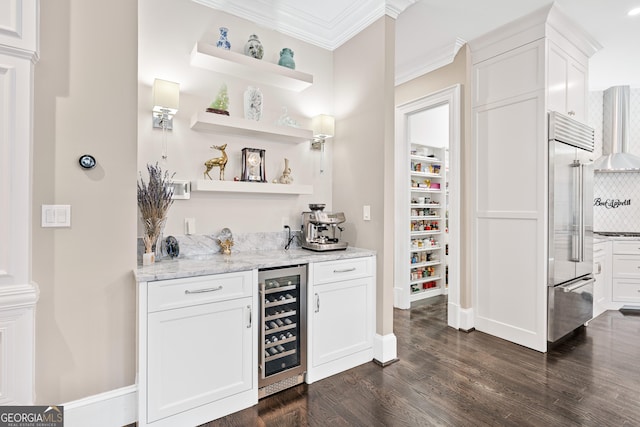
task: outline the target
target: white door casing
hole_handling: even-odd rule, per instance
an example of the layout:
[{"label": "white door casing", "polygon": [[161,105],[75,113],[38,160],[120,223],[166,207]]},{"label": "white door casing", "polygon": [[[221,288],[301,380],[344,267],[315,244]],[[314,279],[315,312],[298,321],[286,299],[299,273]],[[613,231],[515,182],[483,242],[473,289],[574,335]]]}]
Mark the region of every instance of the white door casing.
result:
[{"label": "white door casing", "polygon": [[449,256],[448,325],[455,328],[461,327],[460,312],[460,186],[461,168],[460,164],[461,136],[461,85],[455,85],[396,107],[396,142],[395,146],[396,172],[395,180],[396,186],[396,233],[399,238],[395,241],[394,278],[394,306],[407,310],[410,306],[409,268],[407,261],[409,257],[409,228],[407,208],[410,204],[407,177],[409,173],[409,166],[408,118],[411,114],[445,104],[449,104],[449,176]]}]

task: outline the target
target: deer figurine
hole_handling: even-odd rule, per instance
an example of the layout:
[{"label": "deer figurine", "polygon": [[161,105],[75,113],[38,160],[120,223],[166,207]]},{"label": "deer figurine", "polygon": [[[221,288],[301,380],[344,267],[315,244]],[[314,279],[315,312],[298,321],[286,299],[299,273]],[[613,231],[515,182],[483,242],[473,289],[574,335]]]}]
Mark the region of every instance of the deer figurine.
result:
[{"label": "deer figurine", "polygon": [[209,148],[215,149],[221,151],[222,155],[221,157],[213,158],[209,159],[204,163],[206,170],[204,173],[204,178],[212,179],[209,173],[213,167],[218,166],[220,169],[220,180],[223,181],[224,179],[224,173],[225,165],[227,164],[228,158],[225,151],[227,144],[223,144],[225,145],[217,146],[214,145]]}]

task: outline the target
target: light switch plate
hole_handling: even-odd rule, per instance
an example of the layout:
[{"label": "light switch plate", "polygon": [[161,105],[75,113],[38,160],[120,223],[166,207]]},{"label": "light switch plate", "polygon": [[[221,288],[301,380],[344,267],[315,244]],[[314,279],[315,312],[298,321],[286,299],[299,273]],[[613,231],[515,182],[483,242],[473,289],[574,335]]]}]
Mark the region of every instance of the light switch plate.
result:
[{"label": "light switch plate", "polygon": [[368,221],[372,220],[371,219],[371,212],[370,205],[364,205],[363,208],[363,220]]},{"label": "light switch plate", "polygon": [[41,226],[46,228],[53,227],[71,227],[71,220],[70,205],[42,205],[42,209]]}]

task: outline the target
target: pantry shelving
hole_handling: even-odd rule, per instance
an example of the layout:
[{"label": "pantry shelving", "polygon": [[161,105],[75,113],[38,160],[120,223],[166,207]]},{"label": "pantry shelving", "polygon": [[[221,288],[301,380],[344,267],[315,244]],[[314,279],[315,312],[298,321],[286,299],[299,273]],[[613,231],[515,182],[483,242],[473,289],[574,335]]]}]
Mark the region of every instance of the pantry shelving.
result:
[{"label": "pantry shelving", "polygon": [[445,149],[418,144],[411,144],[410,165],[409,171],[410,191],[409,221],[410,225],[409,242],[409,268],[410,300],[414,301],[442,294],[446,291],[445,277],[446,273],[445,257],[446,217],[446,184]]}]

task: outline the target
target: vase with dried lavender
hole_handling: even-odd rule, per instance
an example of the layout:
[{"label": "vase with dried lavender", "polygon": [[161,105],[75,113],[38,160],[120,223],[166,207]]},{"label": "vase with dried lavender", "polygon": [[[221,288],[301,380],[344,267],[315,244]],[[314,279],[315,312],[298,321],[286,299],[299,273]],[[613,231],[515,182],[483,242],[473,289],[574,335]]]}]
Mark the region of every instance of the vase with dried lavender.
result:
[{"label": "vase with dried lavender", "polygon": [[137,199],[144,227],[143,241],[145,246],[145,254],[143,257],[143,264],[151,263],[155,261],[155,248],[162,233],[166,220],[168,210],[173,202],[173,188],[171,184],[171,179],[174,175],[169,175],[168,171],[163,172],[160,166],[156,163],[155,165],[147,164],[147,170],[150,177],[146,183],[140,173],[140,179],[137,185]]}]

